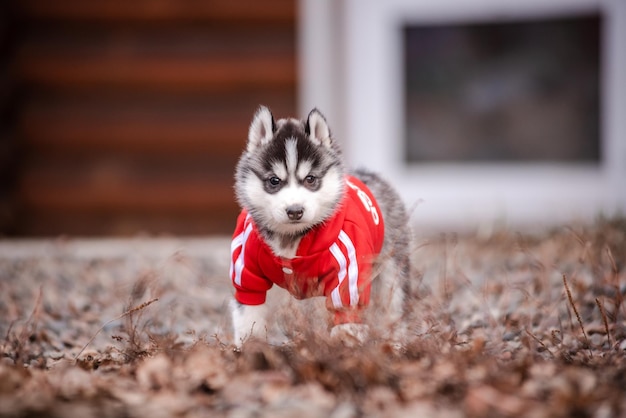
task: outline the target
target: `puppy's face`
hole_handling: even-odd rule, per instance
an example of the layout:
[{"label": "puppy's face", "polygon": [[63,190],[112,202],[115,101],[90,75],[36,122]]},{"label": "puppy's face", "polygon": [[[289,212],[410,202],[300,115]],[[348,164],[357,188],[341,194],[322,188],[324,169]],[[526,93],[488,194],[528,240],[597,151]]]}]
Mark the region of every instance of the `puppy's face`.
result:
[{"label": "puppy's face", "polygon": [[267,108],[261,107],[255,115],[250,127],[247,147],[242,156],[237,167],[235,188],[238,201],[251,215],[259,227],[283,235],[300,235],[330,217],[334,212],[343,195],[344,185],[344,172],[339,150],[332,139],[324,117],[316,110],[311,111],[306,122],[290,119],[282,119],[276,122]]}]

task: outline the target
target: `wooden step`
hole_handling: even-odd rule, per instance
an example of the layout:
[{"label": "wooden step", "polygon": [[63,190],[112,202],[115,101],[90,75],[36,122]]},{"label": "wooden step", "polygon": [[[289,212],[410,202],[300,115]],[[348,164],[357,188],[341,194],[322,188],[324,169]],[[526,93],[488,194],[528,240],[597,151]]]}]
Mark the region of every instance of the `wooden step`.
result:
[{"label": "wooden step", "polygon": [[154,91],[215,93],[244,90],[260,86],[279,89],[293,89],[296,83],[295,56],[288,55],[188,57],[141,57],[128,55],[118,57],[99,55],[88,56],[76,54],[68,54],[64,55],[34,51],[23,50],[17,56],[13,70],[18,76],[20,82],[40,88],[73,89],[71,88],[130,89],[137,91]]},{"label": "wooden step", "polygon": [[26,209],[93,213],[131,212],[162,213],[188,211],[209,211],[235,207],[233,189],[232,173],[221,169],[214,170],[211,166],[189,165],[183,162],[154,164],[144,164],[116,159],[109,161],[35,161],[21,170],[21,175],[18,185],[18,193],[21,204]]},{"label": "wooden step", "polygon": [[206,100],[180,99],[157,102],[153,99],[129,100],[122,98],[105,99],[98,97],[53,100],[47,99],[31,99],[19,115],[16,131],[26,147],[32,152],[40,154],[103,154],[131,155],[144,158],[152,156],[169,156],[173,158],[191,156],[234,160],[242,152],[246,142],[249,124],[262,96],[267,100],[263,103],[270,106],[277,116],[293,115],[294,98],[289,95],[269,93],[265,95],[250,95],[235,97],[236,103],[230,98]]},{"label": "wooden step", "polygon": [[38,20],[53,20],[112,23],[117,22],[156,22],[160,23],[176,21],[195,22],[226,22],[241,21],[250,23],[259,22],[278,24],[295,24],[296,0],[267,0],[263,1],[249,0],[147,0],[53,0],[19,0],[14,6],[19,16],[26,18]]},{"label": "wooden step", "polygon": [[151,212],[135,213],[124,212],[102,213],[90,213],[65,211],[57,212],[49,210],[40,211],[30,210],[22,210],[19,214],[17,227],[14,232],[23,236],[73,236],[77,237],[94,236],[135,236],[139,234],[158,235],[173,235],[194,236],[216,234],[228,236],[233,233],[238,212],[236,207],[225,211],[213,210],[209,212],[188,212],[161,214]]},{"label": "wooden step", "polygon": [[249,123],[259,103],[270,106],[277,117],[296,116],[297,57],[296,56],[296,0],[257,1],[253,0],[20,0],[10,4],[16,30],[11,41],[10,71],[16,90],[12,131],[18,144],[13,200],[14,233],[28,235],[73,235],[132,234],[142,231],[181,234],[231,233],[238,210],[233,191],[233,174],[237,160],[245,145]]},{"label": "wooden step", "polygon": [[155,156],[168,156],[172,158],[183,156],[200,156],[216,158],[226,158],[238,156],[244,148],[248,127],[254,108],[249,109],[248,115],[241,114],[205,114],[199,109],[172,113],[164,109],[148,108],[144,110],[105,107],[99,112],[88,109],[79,109],[70,106],[63,108],[26,109],[20,116],[17,129],[25,144],[33,152],[42,153],[95,154],[104,153],[122,155],[134,155],[142,157]]}]

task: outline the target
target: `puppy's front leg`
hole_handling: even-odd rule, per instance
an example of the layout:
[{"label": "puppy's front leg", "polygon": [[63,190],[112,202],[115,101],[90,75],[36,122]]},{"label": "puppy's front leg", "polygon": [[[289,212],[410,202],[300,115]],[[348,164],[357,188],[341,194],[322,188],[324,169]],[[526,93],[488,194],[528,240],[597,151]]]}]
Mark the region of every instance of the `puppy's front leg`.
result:
[{"label": "puppy's front leg", "polygon": [[235,346],[241,347],[243,341],[251,337],[262,338],[266,338],[266,323],[267,309],[265,304],[259,305],[244,305],[234,300],[231,304],[233,322]]},{"label": "puppy's front leg", "polygon": [[331,340],[336,340],[341,342],[348,347],[352,347],[363,344],[368,339],[369,333],[369,326],[365,324],[351,323],[345,323],[343,324],[339,324],[332,327],[330,333]]}]

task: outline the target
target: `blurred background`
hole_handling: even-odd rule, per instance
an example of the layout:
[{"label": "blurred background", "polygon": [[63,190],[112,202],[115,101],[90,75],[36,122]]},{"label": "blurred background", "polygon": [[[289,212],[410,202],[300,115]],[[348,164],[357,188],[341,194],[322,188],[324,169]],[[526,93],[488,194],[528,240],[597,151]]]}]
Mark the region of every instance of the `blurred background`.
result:
[{"label": "blurred background", "polygon": [[[580,186],[586,215],[626,208],[626,160],[624,103],[614,69],[624,72],[624,42],[611,46],[622,54],[606,54],[607,39],[620,38],[600,0],[559,0],[559,13],[548,10],[537,0],[524,18],[501,12],[501,2],[444,0],[429,8],[432,2],[325,0],[206,0],[13,0],[0,4],[0,236],[130,236],[142,233],[184,235],[231,234],[238,211],[232,189],[234,167],[244,145],[250,120],[259,103],[270,106],[275,116],[304,116],[313,105],[323,109],[350,162],[386,172],[412,208],[424,199],[426,210],[418,209],[416,218],[424,223],[463,221],[471,211],[474,222],[518,211],[533,213],[524,220],[568,221],[563,211],[551,216],[549,208],[576,206],[578,201],[567,198],[568,186],[576,195]],[[554,163],[561,167],[583,167],[583,175],[549,177]],[[499,169],[474,178],[462,167],[469,162],[473,173],[493,164]],[[555,205],[553,188],[562,190],[562,205]],[[513,177],[506,173],[511,162],[517,169],[525,164]],[[607,1],[618,8],[624,21],[624,8],[619,1]],[[489,181],[502,176],[504,185],[489,185]],[[478,12],[464,19],[459,10]],[[414,165],[432,171],[412,173]],[[508,199],[508,190],[518,193],[517,200]],[[614,90],[617,99],[606,98],[605,92]],[[552,190],[535,187],[549,182]]]},{"label": "blurred background", "polygon": [[303,0],[299,56],[302,60],[299,101],[325,109],[338,138],[345,138],[344,149],[351,165],[370,167],[384,174],[399,191],[409,207],[416,231],[494,231],[502,228],[537,229],[574,222],[591,222],[601,216],[614,217],[626,212],[626,3],[622,0],[526,0],[522,2],[494,0],[449,0],[427,1],[401,0]]},{"label": "blurred background", "polygon": [[1,60],[2,114],[0,133],[0,232],[9,236],[102,235],[130,235],[144,232],[194,235],[214,233],[231,233],[238,210],[231,191],[234,165],[244,145],[250,120],[260,102],[269,105],[278,116],[296,113],[296,2],[292,0],[253,1],[141,0],[126,1],[118,0],[20,0],[2,2]]}]

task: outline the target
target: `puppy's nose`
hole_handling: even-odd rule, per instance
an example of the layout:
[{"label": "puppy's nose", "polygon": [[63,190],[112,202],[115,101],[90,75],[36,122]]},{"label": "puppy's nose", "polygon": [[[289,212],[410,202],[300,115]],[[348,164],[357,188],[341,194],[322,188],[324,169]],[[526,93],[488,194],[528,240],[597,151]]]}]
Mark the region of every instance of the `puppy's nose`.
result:
[{"label": "puppy's nose", "polygon": [[293,221],[302,219],[303,214],[304,210],[303,206],[299,205],[291,205],[286,208],[286,212],[288,216],[289,219]]}]

